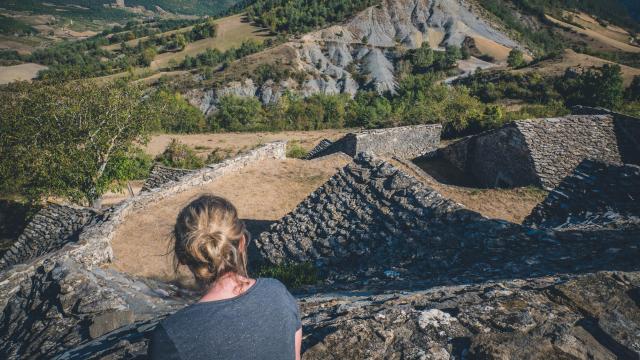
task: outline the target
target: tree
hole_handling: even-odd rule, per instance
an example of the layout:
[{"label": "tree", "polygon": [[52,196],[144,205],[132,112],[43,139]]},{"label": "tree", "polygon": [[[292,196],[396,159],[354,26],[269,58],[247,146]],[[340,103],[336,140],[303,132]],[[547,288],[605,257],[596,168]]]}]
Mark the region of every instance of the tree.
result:
[{"label": "tree", "polygon": [[507,62],[510,67],[517,68],[526,65],[526,61],[525,61],[523,52],[520,50],[516,48],[515,48],[510,51],[507,61]]},{"label": "tree", "polygon": [[212,130],[218,130],[223,129],[235,131],[260,130],[264,128],[264,122],[265,118],[261,103],[256,97],[223,96],[220,100],[218,107],[218,111],[213,118],[210,126]]},{"label": "tree", "polygon": [[148,47],[143,50],[141,55],[141,59],[140,61],[143,66],[150,66],[157,54],[155,47],[151,46],[153,47]]},{"label": "tree", "polygon": [[611,109],[615,109],[622,105],[624,92],[622,75],[620,66],[616,64],[614,65],[606,64],[599,68],[590,69],[580,74],[576,74],[573,70],[567,69],[564,76],[559,78],[555,86],[565,99],[568,106],[579,105],[603,107]]},{"label": "tree", "polygon": [[180,93],[175,93],[164,90],[160,90],[154,94],[153,100],[161,110],[159,113],[159,127],[165,131],[175,133],[195,133],[204,131],[206,127],[204,116],[201,111],[191,105],[184,99]]},{"label": "tree", "polygon": [[89,81],[76,81],[61,85],[19,84],[4,88],[0,93],[0,147],[2,155],[0,159],[0,189],[15,192],[33,202],[39,201],[51,196],[63,197],[77,203],[98,205],[102,194],[122,179],[117,178],[119,171],[113,171],[113,167],[118,165],[114,159],[124,159],[139,144],[144,142],[146,133],[155,121],[155,113],[141,87],[119,83],[108,83],[101,86]]},{"label": "tree", "polygon": [[188,42],[186,38],[183,34],[176,34],[173,43],[173,48],[176,50],[180,51],[184,49],[187,46]]},{"label": "tree", "polygon": [[462,59],[462,53],[460,47],[451,45],[446,47],[445,55],[444,60],[444,66],[442,66],[443,69],[447,69],[456,66],[458,60]]},{"label": "tree", "polygon": [[634,76],[633,80],[630,86],[626,91],[626,98],[631,101],[640,101],[640,76],[636,75],[637,76]]},{"label": "tree", "polygon": [[434,55],[432,50],[427,42],[424,42],[421,47],[413,51],[410,58],[411,63],[417,70],[421,71],[425,71],[434,64]]}]

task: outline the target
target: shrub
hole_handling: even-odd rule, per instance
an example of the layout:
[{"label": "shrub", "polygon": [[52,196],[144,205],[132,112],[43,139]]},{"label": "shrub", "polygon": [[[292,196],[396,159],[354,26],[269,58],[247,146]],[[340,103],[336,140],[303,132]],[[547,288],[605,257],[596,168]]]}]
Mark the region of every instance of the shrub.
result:
[{"label": "shrub", "polygon": [[257,275],[259,277],[268,277],[277,279],[290,288],[299,288],[305,285],[312,285],[317,283],[319,279],[317,269],[309,262],[298,264],[285,264],[267,267],[258,270]]},{"label": "shrub", "polygon": [[517,68],[524,66],[526,63],[523,52],[520,50],[516,48],[515,48],[510,51],[507,61],[507,62],[510,67]]},{"label": "shrub", "polygon": [[184,99],[180,93],[173,93],[166,90],[160,90],[154,96],[154,100],[157,104],[157,108],[161,110],[159,117],[159,128],[167,132],[174,133],[194,133],[201,132],[206,129],[206,124],[204,116],[201,111],[190,104]]},{"label": "shrub", "polygon": [[171,143],[167,147],[163,153],[156,158],[156,161],[161,163],[166,166],[175,168],[188,169],[198,169],[204,167],[205,163],[204,160],[197,156],[196,152],[187,145],[180,142],[176,139],[172,139]]},{"label": "shrub", "polygon": [[637,76],[634,76],[633,80],[629,88],[627,88],[625,95],[626,99],[632,101],[640,101],[640,76],[635,75]]},{"label": "shrub", "polygon": [[301,159],[308,155],[308,151],[301,146],[298,142],[290,142],[288,146],[287,153],[287,158],[291,158]]},{"label": "shrub", "polygon": [[223,162],[225,160],[230,157],[232,150],[228,149],[224,149],[217,147],[208,155],[206,162],[208,164],[215,164]]}]

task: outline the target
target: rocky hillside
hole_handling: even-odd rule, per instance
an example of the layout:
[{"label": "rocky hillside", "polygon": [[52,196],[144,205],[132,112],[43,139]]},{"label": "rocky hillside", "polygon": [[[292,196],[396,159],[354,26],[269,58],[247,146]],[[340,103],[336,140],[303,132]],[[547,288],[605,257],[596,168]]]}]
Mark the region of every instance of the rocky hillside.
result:
[{"label": "rocky hillside", "polygon": [[[428,42],[432,48],[442,50],[449,45],[460,46],[464,44],[478,49],[483,53],[491,54],[500,61],[505,60],[511,48],[522,47],[484,17],[475,5],[465,0],[383,0],[380,5],[366,9],[347,22],[307,34],[298,39],[241,60],[232,65],[216,78],[234,78],[238,81],[218,82],[213,87],[204,87],[190,91],[188,95],[192,103],[208,114],[215,110],[220,97],[227,95],[256,96],[265,104],[276,102],[286,90],[306,96],[318,93],[332,94],[343,93],[353,95],[360,89],[374,89],[380,92],[395,92],[397,84],[396,71],[397,61],[406,50],[417,48],[424,42]],[[257,66],[265,64],[303,75],[304,80],[285,79],[267,79],[261,82],[250,79]],[[473,70],[477,67],[491,67],[492,64],[473,58],[466,67]]]}]

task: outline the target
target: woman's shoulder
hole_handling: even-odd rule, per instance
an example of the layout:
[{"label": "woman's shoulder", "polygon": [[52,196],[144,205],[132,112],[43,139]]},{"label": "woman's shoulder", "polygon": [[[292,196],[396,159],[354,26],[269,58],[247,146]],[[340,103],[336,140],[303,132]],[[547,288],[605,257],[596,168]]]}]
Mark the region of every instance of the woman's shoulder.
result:
[{"label": "woman's shoulder", "polygon": [[274,292],[283,294],[288,293],[288,291],[286,287],[283,283],[276,279],[272,278],[259,278],[257,280],[264,291]]}]

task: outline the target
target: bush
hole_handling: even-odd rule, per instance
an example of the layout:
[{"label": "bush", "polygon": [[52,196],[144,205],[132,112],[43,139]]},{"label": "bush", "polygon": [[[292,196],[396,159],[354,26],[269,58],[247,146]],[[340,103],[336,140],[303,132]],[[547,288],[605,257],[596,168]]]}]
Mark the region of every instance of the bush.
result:
[{"label": "bush", "polygon": [[167,147],[163,153],[156,158],[156,161],[161,163],[165,166],[174,168],[187,169],[199,169],[205,166],[204,160],[197,156],[196,152],[187,145],[180,142],[176,139],[172,139],[171,143]]},{"label": "bush", "polygon": [[265,267],[257,271],[257,277],[265,277],[278,279],[280,281],[289,288],[299,288],[305,285],[312,285],[317,283],[319,279],[317,269],[309,262],[298,264],[284,264],[275,266]]},{"label": "bush", "polygon": [[622,75],[620,66],[606,64],[599,68],[590,69],[580,74],[578,74],[568,69],[564,76],[558,79],[557,86],[559,92],[563,95],[568,106],[579,105],[602,107],[610,109],[615,109],[622,105],[624,92]]},{"label": "bush", "polygon": [[507,62],[510,67],[517,68],[522,67],[526,65],[526,61],[525,61],[523,52],[520,50],[515,48],[510,51],[507,61]]},{"label": "bush", "polygon": [[157,108],[161,110],[158,121],[158,127],[166,132],[175,133],[195,133],[204,131],[206,128],[206,122],[204,116],[201,111],[190,104],[178,93],[173,93],[166,90],[160,90],[154,96],[154,100],[156,104]]},{"label": "bush", "polygon": [[632,101],[640,101],[640,76],[635,75],[637,76],[634,76],[633,80],[629,88],[628,87],[626,91],[625,94],[626,99]]},{"label": "bush", "polygon": [[308,152],[308,151],[301,146],[298,142],[290,142],[288,146],[287,152],[287,156],[288,158],[292,158],[301,159],[307,156]]},{"label": "bush", "polygon": [[261,103],[257,98],[253,97],[226,96],[221,98],[218,106],[218,110],[210,120],[209,126],[213,130],[220,130],[222,129],[234,131],[254,131],[266,129],[264,112]]},{"label": "bush", "polygon": [[217,164],[222,162],[228,158],[229,158],[232,152],[230,149],[223,149],[218,147],[212,151],[208,156],[206,162],[208,164]]}]

